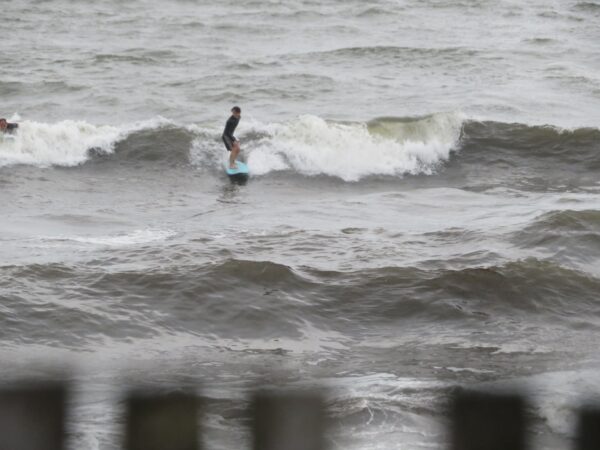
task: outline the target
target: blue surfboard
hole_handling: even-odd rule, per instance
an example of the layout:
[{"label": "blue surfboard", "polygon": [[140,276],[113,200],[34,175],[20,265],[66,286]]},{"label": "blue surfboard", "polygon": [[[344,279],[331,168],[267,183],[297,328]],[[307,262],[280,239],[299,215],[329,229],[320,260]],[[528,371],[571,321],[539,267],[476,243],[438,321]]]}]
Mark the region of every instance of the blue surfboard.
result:
[{"label": "blue surfboard", "polygon": [[225,170],[226,170],[227,175],[231,177],[243,178],[247,178],[249,174],[248,168],[246,164],[238,160],[236,160],[237,169],[232,169],[227,165]]}]

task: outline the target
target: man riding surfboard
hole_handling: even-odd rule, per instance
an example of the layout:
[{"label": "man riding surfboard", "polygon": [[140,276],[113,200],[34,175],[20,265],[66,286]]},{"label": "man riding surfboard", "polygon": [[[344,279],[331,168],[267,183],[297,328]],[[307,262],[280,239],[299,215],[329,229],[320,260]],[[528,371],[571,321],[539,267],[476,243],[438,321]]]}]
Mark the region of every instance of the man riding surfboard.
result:
[{"label": "man riding surfboard", "polygon": [[240,144],[238,139],[233,134],[238,124],[241,117],[241,110],[238,106],[234,106],[231,110],[232,115],[227,121],[223,133],[222,138],[226,148],[230,152],[229,163],[229,169],[237,169],[237,166],[235,162],[240,150]]}]

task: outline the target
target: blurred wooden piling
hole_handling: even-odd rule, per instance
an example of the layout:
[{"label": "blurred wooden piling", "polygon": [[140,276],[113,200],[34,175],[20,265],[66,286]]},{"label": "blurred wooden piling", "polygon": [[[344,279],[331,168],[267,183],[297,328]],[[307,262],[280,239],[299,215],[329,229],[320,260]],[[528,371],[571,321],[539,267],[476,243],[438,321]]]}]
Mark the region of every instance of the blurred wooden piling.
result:
[{"label": "blurred wooden piling", "polygon": [[200,450],[199,427],[199,412],[197,396],[189,393],[178,393],[160,394],[138,393],[130,396],[127,400],[126,433],[125,450]]},{"label": "blurred wooden piling", "polygon": [[451,432],[451,450],[526,450],[526,429],[525,406],[524,400],[519,395],[503,394],[494,394],[478,392],[461,391],[455,397],[451,414],[452,427]]},{"label": "blurred wooden piling", "polygon": [[576,450],[600,450],[600,408],[594,408],[588,407],[581,410],[579,415],[578,432]]},{"label": "blurred wooden piling", "polygon": [[252,412],[253,420],[253,450],[324,450],[325,417],[324,412],[324,407],[321,397],[315,394],[280,394],[261,392],[254,397]]},{"label": "blurred wooden piling", "polygon": [[[450,435],[449,450],[528,450],[527,436],[528,428],[525,398],[516,394],[467,391],[462,389],[454,396],[450,410]],[[202,450],[200,399],[193,393],[176,391],[171,393],[133,392],[126,396],[124,450]],[[250,416],[253,435],[252,450],[326,450],[327,422],[323,395],[313,393],[257,391],[252,398]],[[65,450],[65,423],[67,390],[63,384],[41,384],[0,390],[0,450]],[[580,412],[574,450],[600,450],[600,407],[585,407]]]},{"label": "blurred wooden piling", "polygon": [[64,448],[65,436],[65,409],[66,391],[63,385],[57,384],[37,385],[12,389],[4,389],[0,391],[0,450],[60,450]]}]

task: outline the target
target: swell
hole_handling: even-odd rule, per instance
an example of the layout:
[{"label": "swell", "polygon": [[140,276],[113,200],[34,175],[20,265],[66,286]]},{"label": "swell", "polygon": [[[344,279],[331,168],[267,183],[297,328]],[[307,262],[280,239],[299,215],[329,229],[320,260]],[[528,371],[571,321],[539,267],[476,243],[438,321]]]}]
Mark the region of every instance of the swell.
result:
[{"label": "swell", "polygon": [[457,180],[463,180],[463,186],[478,190],[484,190],[499,187],[531,192],[588,192],[597,190],[598,173],[600,169],[600,130],[596,128],[578,128],[567,130],[549,126],[531,126],[520,124],[469,121],[465,124],[458,149],[446,166],[447,176],[452,176]]},{"label": "swell", "polygon": [[109,153],[101,149],[91,149],[90,154],[93,162],[105,162],[110,161],[122,163],[127,162],[158,163],[162,166],[167,165],[177,165],[189,163],[189,149],[195,136],[185,128],[174,126],[166,126],[158,129],[154,128],[134,132],[123,139],[115,143],[113,152]]},{"label": "swell", "polygon": [[600,4],[592,2],[577,2],[573,7],[574,10],[578,11],[591,13],[600,14]]},{"label": "swell", "polygon": [[[353,316],[357,321],[362,317],[374,317],[378,323],[397,320],[454,321],[461,323],[478,322],[483,319],[493,321],[526,316],[535,320],[551,321],[574,317],[585,321],[585,314],[599,311],[600,307],[593,291],[600,286],[600,281],[585,274],[550,262],[532,258],[494,266],[469,268],[458,270],[427,270],[411,268],[387,268],[355,273],[341,285],[336,284],[337,300],[332,303],[332,314],[336,312]],[[365,300],[347,302],[353,298]],[[369,301],[376,296],[377,302]]]},{"label": "swell", "polygon": [[[264,174],[280,170],[291,170],[305,175],[328,174],[350,181],[355,181],[368,175],[401,175],[405,173],[435,174],[448,163],[475,165],[486,164],[505,166],[555,167],[586,172],[600,171],[600,130],[596,128],[583,128],[564,130],[549,126],[533,126],[493,122],[463,121],[460,116],[439,114],[422,117],[382,117],[364,123],[345,123],[327,122],[317,117],[307,116],[286,124],[252,124],[240,134],[246,153],[254,167],[254,174]],[[113,158],[122,161],[190,161],[190,146],[206,154],[202,162],[212,168],[218,168],[222,151],[219,130],[197,130],[193,132],[185,127],[172,127],[135,132],[116,144]],[[352,157],[359,168],[347,168],[349,172],[329,173],[325,161],[319,159],[329,149],[334,155],[343,151],[347,160]],[[391,152],[382,151],[380,156],[388,166],[398,165],[392,172],[373,162],[380,147],[399,145]],[[352,142],[358,142],[360,149],[353,155],[351,151]],[[287,147],[279,154],[274,145]],[[327,148],[333,143],[340,143],[340,147]],[[297,154],[302,163],[293,160]]]},{"label": "swell", "polygon": [[562,210],[560,211],[555,211],[544,214],[537,219],[534,223],[526,228],[525,231],[539,233],[559,233],[563,234],[592,233],[600,233],[600,210]]},{"label": "swell", "polygon": [[335,59],[339,58],[345,60],[349,58],[379,58],[397,59],[402,61],[420,59],[441,59],[445,60],[472,57],[479,55],[478,51],[462,47],[447,47],[443,48],[429,47],[413,47],[391,46],[361,46],[359,47],[348,47],[325,51],[309,53],[303,56],[314,58],[321,58],[325,60]]},{"label": "swell", "polygon": [[568,261],[581,262],[593,266],[597,264],[600,253],[600,210],[562,210],[549,212],[540,216],[532,223],[512,236],[512,241],[521,248],[542,248],[552,252],[556,256]]},{"label": "swell", "polygon": [[357,331],[374,327],[438,323],[462,327],[511,320],[582,327],[597,327],[596,318],[600,310],[597,294],[600,288],[600,280],[581,272],[563,267],[555,263],[531,258],[494,266],[453,270],[445,269],[427,270],[411,267],[388,267],[350,272],[324,271],[307,267],[293,268],[275,262],[228,259],[217,263],[174,265],[144,270],[107,270],[105,262],[77,266],[64,264],[5,266],[0,268],[0,294],[5,311],[0,321],[5,339],[19,342],[22,338],[64,342],[70,346],[74,334],[82,341],[93,341],[107,336],[116,339],[145,338],[180,332],[202,336],[236,338],[263,338],[271,336],[301,337],[307,321],[323,329],[344,330],[350,322]]},{"label": "swell", "polygon": [[460,148],[463,154],[474,162],[481,162],[492,163],[508,157],[514,159],[515,164],[523,159],[546,161],[567,165],[579,165],[587,169],[596,170],[600,169],[600,128],[578,128],[570,130],[562,129],[551,126],[532,126],[516,123],[512,124],[487,121],[488,122],[470,121],[464,125]]}]

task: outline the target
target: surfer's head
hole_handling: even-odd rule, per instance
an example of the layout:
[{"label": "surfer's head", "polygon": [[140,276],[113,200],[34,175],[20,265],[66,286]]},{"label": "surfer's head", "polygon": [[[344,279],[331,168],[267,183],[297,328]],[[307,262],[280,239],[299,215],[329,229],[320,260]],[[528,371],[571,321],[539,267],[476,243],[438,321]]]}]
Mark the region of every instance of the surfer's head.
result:
[{"label": "surfer's head", "polygon": [[0,118],[0,130],[5,130],[7,127],[7,120],[4,118]]},{"label": "surfer's head", "polygon": [[234,117],[239,118],[241,115],[241,108],[237,106],[234,106],[231,110],[233,116],[236,116]]}]

